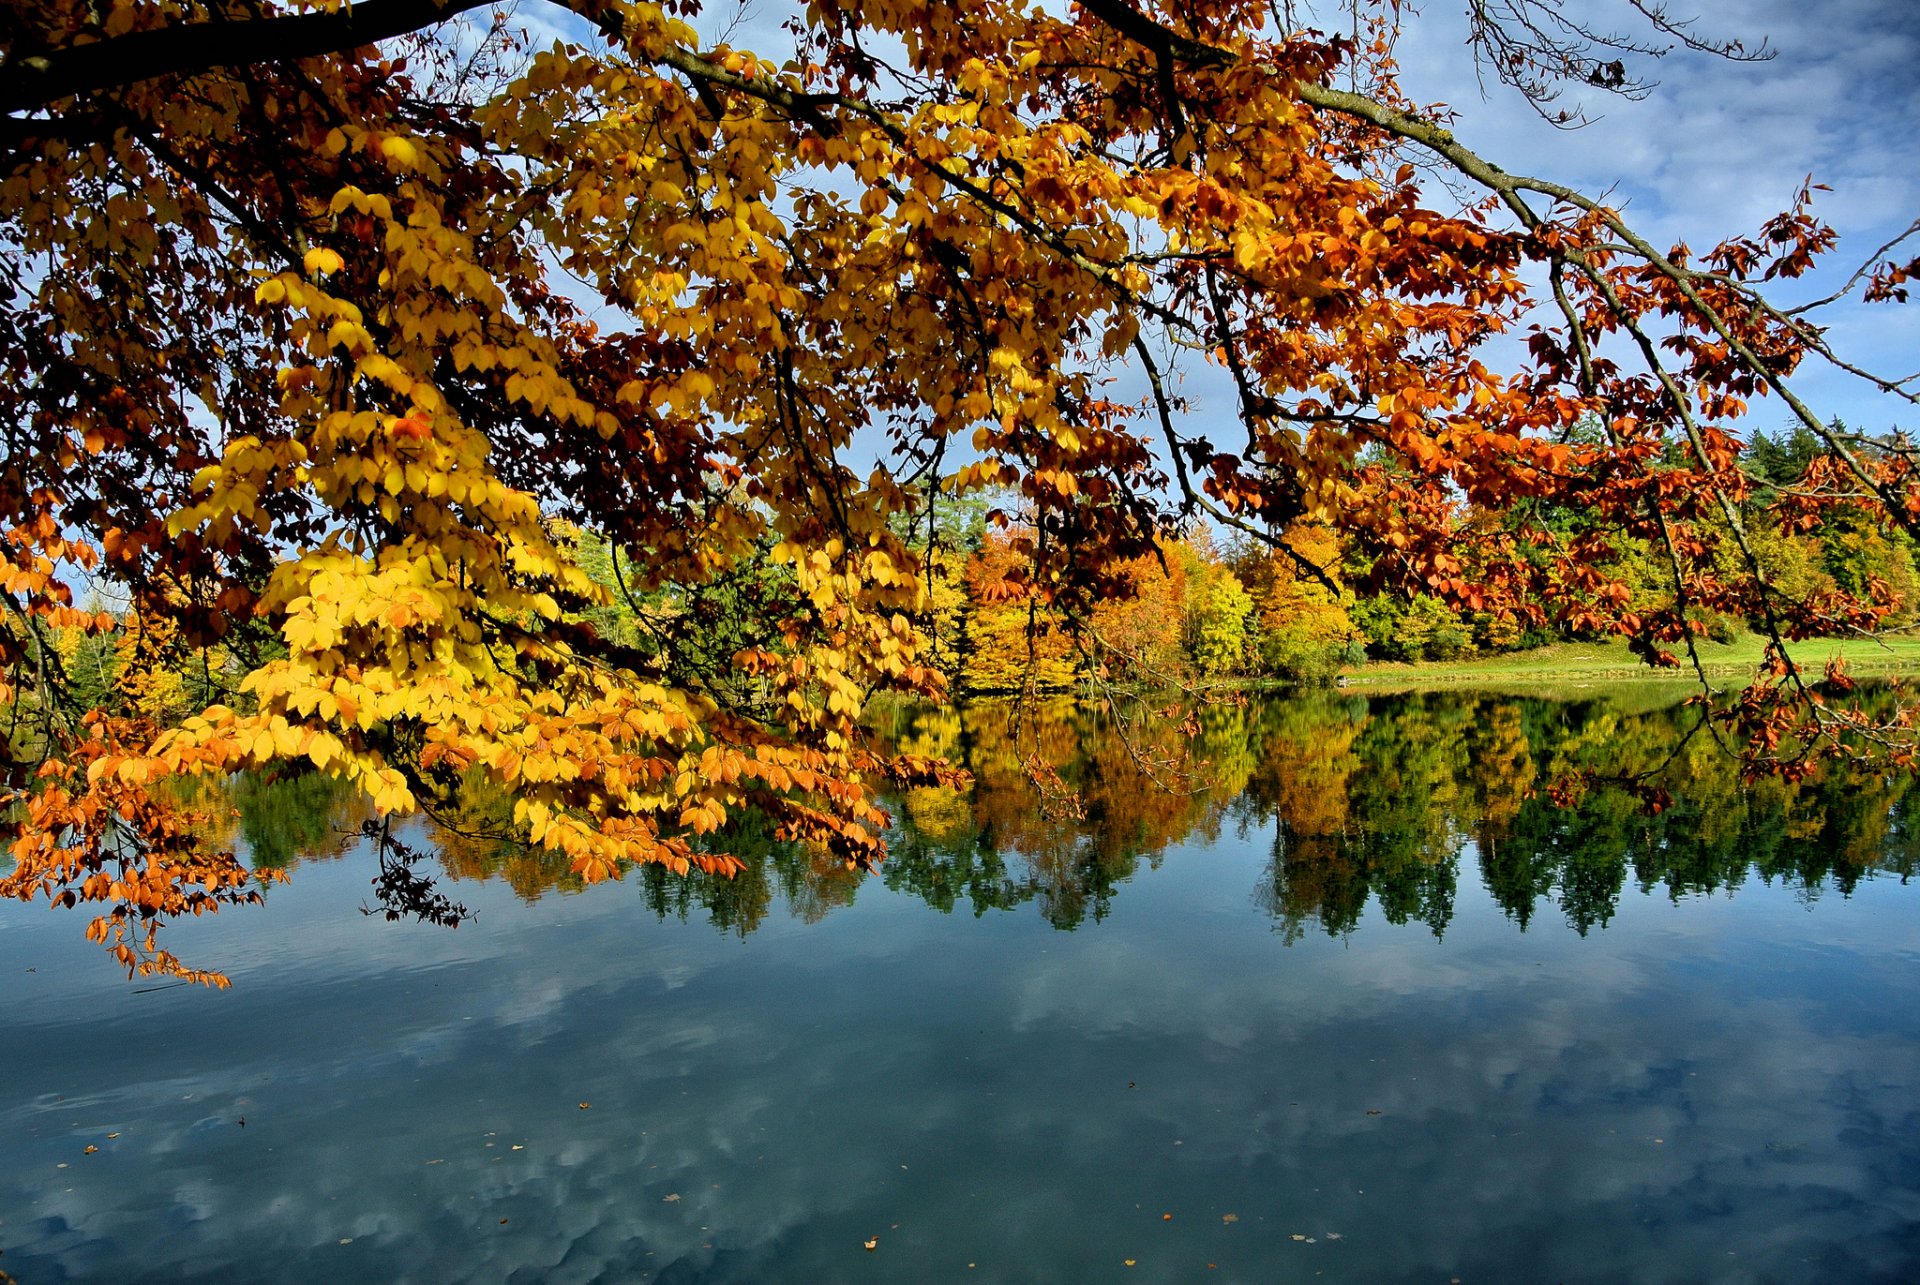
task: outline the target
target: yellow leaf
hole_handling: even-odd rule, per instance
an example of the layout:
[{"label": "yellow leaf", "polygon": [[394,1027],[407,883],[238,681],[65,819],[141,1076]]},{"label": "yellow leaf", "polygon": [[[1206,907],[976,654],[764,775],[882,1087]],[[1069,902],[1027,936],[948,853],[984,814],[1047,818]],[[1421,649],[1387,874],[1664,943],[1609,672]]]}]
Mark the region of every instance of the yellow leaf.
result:
[{"label": "yellow leaf", "polygon": [[382,156],[397,169],[409,169],[417,166],[420,159],[417,148],[409,139],[398,136],[389,136],[381,142],[380,149]]}]

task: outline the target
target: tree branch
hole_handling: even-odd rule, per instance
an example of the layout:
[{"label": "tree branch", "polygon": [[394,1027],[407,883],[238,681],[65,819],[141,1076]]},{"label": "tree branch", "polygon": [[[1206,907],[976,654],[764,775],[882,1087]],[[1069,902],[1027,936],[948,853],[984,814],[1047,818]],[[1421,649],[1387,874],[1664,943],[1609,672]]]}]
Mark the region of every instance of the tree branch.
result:
[{"label": "tree branch", "polygon": [[224,20],[171,25],[11,58],[0,69],[0,109],[11,115],[45,110],[64,98],[119,89],[162,76],[197,74],[221,67],[313,57],[366,46],[432,25],[494,0],[366,0],[334,12],[313,12],[258,19]]}]

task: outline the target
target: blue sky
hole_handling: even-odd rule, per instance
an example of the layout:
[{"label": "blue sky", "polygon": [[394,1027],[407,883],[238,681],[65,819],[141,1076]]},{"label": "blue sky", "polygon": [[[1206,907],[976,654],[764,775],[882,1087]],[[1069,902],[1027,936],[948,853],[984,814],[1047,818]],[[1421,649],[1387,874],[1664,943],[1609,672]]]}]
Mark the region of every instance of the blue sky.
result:
[{"label": "blue sky", "polygon": [[[1611,191],[1631,222],[1662,247],[1681,240],[1702,251],[1726,235],[1750,231],[1787,204],[1806,178],[1831,186],[1814,207],[1841,235],[1827,269],[1800,283],[1783,283],[1778,299],[1791,305],[1835,290],[1872,251],[1920,218],[1920,0],[1679,0],[1671,10],[1677,17],[1697,13],[1700,34],[1768,42],[1778,55],[1766,63],[1735,63],[1681,49],[1637,68],[1658,84],[1644,100],[1632,103],[1594,90],[1580,100],[1596,121],[1571,133],[1547,126],[1502,85],[1490,85],[1483,97],[1468,53],[1462,0],[1425,0],[1399,44],[1407,90],[1420,102],[1444,101],[1460,116],[1455,135],[1506,169],[1559,180],[1594,194]],[[1878,372],[1904,376],[1920,371],[1920,306],[1835,308],[1829,319],[1835,346]],[[1866,430],[1920,429],[1920,411],[1850,378],[1807,368],[1798,383],[1817,410]],[[1575,0],[1567,7],[1596,24],[1629,31],[1637,18],[1624,0]],[[1748,423],[1769,430],[1786,424],[1784,409],[1761,402]],[[1908,258],[1920,253],[1918,237],[1903,248]]]}]

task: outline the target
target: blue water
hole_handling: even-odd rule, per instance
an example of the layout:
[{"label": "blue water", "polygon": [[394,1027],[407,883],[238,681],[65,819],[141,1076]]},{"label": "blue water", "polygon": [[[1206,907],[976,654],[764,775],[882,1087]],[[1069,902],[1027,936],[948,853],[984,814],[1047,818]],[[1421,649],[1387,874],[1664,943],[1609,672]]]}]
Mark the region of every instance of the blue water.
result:
[{"label": "blue water", "polygon": [[653,914],[634,880],[523,903],[500,881],[451,884],[475,916],[455,931],[366,917],[370,854],[304,863],[266,905],[168,929],[172,949],[233,977],[225,993],[126,980],[65,911],[0,905],[0,1268],[25,1285],[59,1282],[847,1281],[1892,1282],[1920,1280],[1920,887],[1870,873],[1846,896],[1756,880],[1708,897],[1626,888],[1609,923],[1583,937],[1547,905],[1522,930],[1488,893],[1466,840],[1445,934],[1366,909],[1351,933],[1283,932],[1261,901],[1273,878],[1274,823],[1242,818],[1133,868],[1099,920],[1060,932],[1029,904],[1003,911],[943,913],[874,879],[815,923],[777,906],[751,934]]}]

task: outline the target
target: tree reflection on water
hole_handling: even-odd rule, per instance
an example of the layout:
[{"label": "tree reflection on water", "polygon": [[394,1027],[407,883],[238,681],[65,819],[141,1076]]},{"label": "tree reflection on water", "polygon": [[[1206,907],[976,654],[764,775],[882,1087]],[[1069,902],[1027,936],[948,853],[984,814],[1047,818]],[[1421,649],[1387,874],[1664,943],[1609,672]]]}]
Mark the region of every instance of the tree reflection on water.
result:
[{"label": "tree reflection on water", "polygon": [[[1390,923],[1421,922],[1439,937],[1451,923],[1465,846],[1472,843],[1487,893],[1522,930],[1548,907],[1583,934],[1608,923],[1630,881],[1640,893],[1679,896],[1733,890],[1752,878],[1789,883],[1811,901],[1830,889],[1846,896],[1869,871],[1911,875],[1917,848],[1906,805],[1912,776],[1834,764],[1802,781],[1747,780],[1707,736],[1683,740],[1690,711],[1636,700],[1630,688],[1587,700],[1553,700],[1466,692],[1370,696],[1326,692],[1208,706],[1190,715],[1143,705],[1122,725],[1104,705],[1063,699],[1024,709],[990,701],[961,708],[889,706],[872,718],[873,733],[902,753],[947,756],[971,770],[971,786],[911,788],[895,799],[892,854],[875,877],[945,913],[965,904],[977,915],[1031,905],[1058,929],[1099,921],[1141,865],[1154,869],[1174,847],[1233,838],[1269,845],[1271,857],[1252,899],[1291,940],[1306,932],[1352,933],[1371,900]],[[747,863],[734,880],[649,867],[629,873],[658,917],[707,918],[717,929],[747,935],[781,902],[808,922],[851,902],[867,876],[785,842],[748,817],[712,840]],[[450,880],[503,879],[525,900],[582,887],[562,857],[507,841],[507,802],[477,787],[442,814],[432,840]],[[233,799],[255,859],[275,863],[337,854],[353,822],[341,793],[316,782],[240,782]],[[1662,792],[1659,808],[1626,781],[1643,777]],[[1584,783],[1558,803],[1549,787]]]}]

